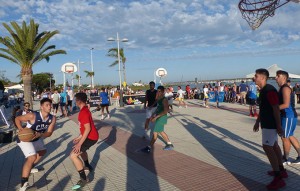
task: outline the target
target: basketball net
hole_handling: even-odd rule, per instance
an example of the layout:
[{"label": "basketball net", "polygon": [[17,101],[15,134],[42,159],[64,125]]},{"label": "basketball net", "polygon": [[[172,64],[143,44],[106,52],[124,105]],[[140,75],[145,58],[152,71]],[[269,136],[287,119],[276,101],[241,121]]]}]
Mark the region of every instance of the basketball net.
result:
[{"label": "basketball net", "polygon": [[[290,0],[286,0],[282,3],[280,3],[280,0],[241,0],[238,6],[242,14],[243,19],[245,19],[248,23],[252,30],[256,30],[264,21],[266,19],[275,15],[275,10],[289,2],[290,2]],[[300,1],[298,0],[292,0],[295,1]]]}]

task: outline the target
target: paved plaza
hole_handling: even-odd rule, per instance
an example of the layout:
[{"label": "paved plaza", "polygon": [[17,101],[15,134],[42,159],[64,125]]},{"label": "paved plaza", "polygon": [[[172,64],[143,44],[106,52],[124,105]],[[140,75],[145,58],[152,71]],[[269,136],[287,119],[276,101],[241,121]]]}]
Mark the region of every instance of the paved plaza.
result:
[{"label": "paved plaza", "polygon": [[[100,135],[100,141],[88,151],[90,162],[95,168],[94,172],[88,175],[91,182],[85,186],[83,190],[93,191],[154,190],[189,190],[202,191],[239,190],[265,190],[265,185],[273,179],[265,173],[271,168],[261,146],[261,132],[256,133],[252,131],[255,119],[248,116],[248,107],[237,104],[222,103],[219,109],[215,109],[213,102],[211,108],[202,108],[200,100],[187,100],[188,108],[182,108],[174,107],[174,112],[169,117],[165,130],[175,147],[173,151],[162,151],[164,144],[160,139],[156,144],[152,153],[148,154],[135,152],[149,143],[149,139],[142,139],[145,116],[145,112],[142,105],[127,106],[122,108],[111,106],[111,119],[100,120],[101,116],[99,111],[92,110],[95,123]],[[77,122],[77,113],[67,118],[58,118],[56,129],[50,138],[44,139],[48,153],[40,165],[45,170],[31,175],[29,181],[41,191],[56,191],[69,190],[80,178],[68,156],[72,148],[72,141],[79,133],[79,128]],[[22,152],[14,143],[2,144],[0,151],[0,191],[11,191],[19,189],[21,170],[24,159]],[[286,181],[287,185],[283,190],[300,190],[299,176],[300,172],[300,165],[287,166],[289,177]],[[295,136],[300,139],[299,121]],[[292,147],[291,157],[296,158],[296,153]],[[35,102],[35,109],[38,109],[38,102]]]}]

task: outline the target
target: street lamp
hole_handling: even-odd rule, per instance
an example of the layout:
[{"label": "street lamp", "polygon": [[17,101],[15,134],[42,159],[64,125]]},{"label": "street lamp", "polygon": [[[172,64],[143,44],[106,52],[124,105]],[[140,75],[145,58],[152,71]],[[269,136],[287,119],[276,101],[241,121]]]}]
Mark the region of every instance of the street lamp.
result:
[{"label": "street lamp", "polygon": [[123,99],[122,85],[121,78],[121,72],[120,57],[120,46],[119,48],[120,44],[119,46],[120,41],[123,42],[128,42],[128,39],[126,38],[121,39],[120,40],[119,35],[117,31],[117,38],[115,39],[111,37],[106,40],[111,41],[117,41],[117,51],[118,57],[119,73],[119,79],[120,95],[120,107],[123,107],[124,106]]},{"label": "street lamp", "polygon": [[[93,67],[93,60],[92,53],[94,48],[89,49],[91,50],[91,68],[92,72],[94,72]],[[94,75],[90,76],[92,77],[91,84],[92,82],[91,87],[94,88]]]},{"label": "street lamp", "polygon": [[79,77],[78,82],[78,87],[79,89],[81,85],[80,82],[81,77],[80,72],[80,64],[84,64],[84,62],[80,62],[78,58],[77,66],[78,68],[78,73]]}]

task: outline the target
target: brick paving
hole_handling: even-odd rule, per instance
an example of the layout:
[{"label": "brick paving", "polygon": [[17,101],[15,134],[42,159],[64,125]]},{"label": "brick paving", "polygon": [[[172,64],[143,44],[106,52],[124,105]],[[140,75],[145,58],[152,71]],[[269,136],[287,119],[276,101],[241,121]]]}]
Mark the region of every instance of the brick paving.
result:
[{"label": "brick paving", "polygon": [[[212,108],[208,109],[201,107],[201,103],[196,100],[188,100],[188,108],[181,109],[174,107],[174,112],[169,117],[166,131],[175,147],[174,151],[163,151],[163,142],[159,139],[151,154],[138,153],[135,151],[148,144],[149,140],[142,138],[145,113],[140,106],[128,106],[121,108],[111,107],[111,119],[100,120],[100,112],[93,112],[93,116],[101,137],[98,143],[88,151],[90,160],[95,169],[94,173],[88,174],[91,181],[83,190],[188,190],[265,190],[265,185],[270,182],[272,178],[267,176],[266,172],[271,168],[261,147],[261,133],[253,133],[252,129],[255,119],[247,116],[248,107],[235,104],[222,103],[220,109],[215,109],[212,103]],[[40,165],[45,170],[30,176],[29,182],[36,185],[39,190],[70,190],[71,186],[77,182],[78,174],[68,156],[72,147],[72,139],[79,134],[76,113],[68,118],[57,119],[57,129],[50,138],[44,139],[48,150],[47,155]],[[19,189],[20,174],[24,158],[22,153],[15,143],[0,144],[0,190],[8,191]],[[300,165],[287,166],[289,177],[286,181],[287,187],[281,190],[298,190],[300,185],[299,179]],[[295,135],[300,138],[299,126]],[[292,148],[291,157],[295,157],[296,153]]]}]

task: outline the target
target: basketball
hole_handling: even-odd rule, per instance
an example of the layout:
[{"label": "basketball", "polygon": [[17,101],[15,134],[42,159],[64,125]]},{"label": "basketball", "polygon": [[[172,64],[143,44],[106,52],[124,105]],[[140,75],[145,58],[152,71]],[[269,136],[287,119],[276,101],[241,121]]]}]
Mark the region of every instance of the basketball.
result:
[{"label": "basketball", "polygon": [[26,142],[30,142],[32,140],[35,135],[34,131],[32,129],[28,128],[23,128],[23,130],[19,132],[18,133],[18,137],[21,141]]}]

